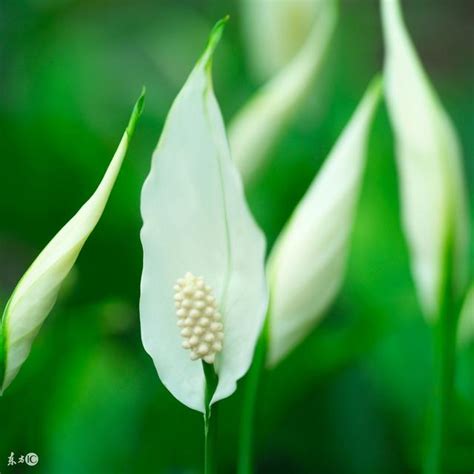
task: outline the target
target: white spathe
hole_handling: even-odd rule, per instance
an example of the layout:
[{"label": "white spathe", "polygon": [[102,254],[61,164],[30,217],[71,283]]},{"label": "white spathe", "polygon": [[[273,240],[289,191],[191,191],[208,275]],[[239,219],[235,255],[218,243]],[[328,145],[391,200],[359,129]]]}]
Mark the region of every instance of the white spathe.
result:
[{"label": "white spathe", "polygon": [[[2,392],[8,387],[29,355],[32,343],[45,319],[53,307],[62,284],[72,268],[84,244],[100,219],[119,172],[138,118],[143,106],[144,94],[143,92],[133,111],[128,127],[108,168],[96,191],[71,220],[64,226],[39,255],[20,280],[6,306],[3,316],[1,334],[3,346],[3,380],[0,387]],[[0,378],[2,375],[2,354],[0,354]]]},{"label": "white spathe", "polygon": [[221,20],[214,28],[207,48],[172,105],[157,147],[153,155],[151,170],[143,187],[141,205],[143,224],[141,236],[144,253],[140,306],[142,340],[145,348],[152,358],[162,382],[179,401],[193,409],[205,412],[204,394],[205,378],[201,360],[191,360],[188,351],[183,347],[174,307],[174,286],[177,279],[188,273],[200,276],[213,291],[224,329],[222,349],[216,356],[215,366],[219,381],[212,403],[224,398],[234,393],[237,381],[245,374],[251,363],[256,342],[264,321],[268,299],[264,271],[265,242],[247,207],[239,174],[231,158],[221,113],[213,91],[211,79],[211,62],[214,49],[221,35],[223,24]]},{"label": "white spathe", "polygon": [[385,93],[396,142],[396,154],[399,173],[403,223],[410,250],[412,270],[419,297],[426,317],[431,321],[436,319],[443,290],[445,275],[448,271],[445,262],[451,259],[456,297],[461,296],[467,284],[468,268],[468,226],[466,193],[462,175],[461,154],[460,146],[454,129],[422,67],[403,23],[398,0],[382,0],[382,14],[386,53],[384,72]]},{"label": "white spathe", "polygon": [[343,280],[350,237],[366,160],[367,141],[373,116],[381,93],[380,78],[375,78],[323,166],[294,212],[271,252],[268,264],[268,270],[271,298],[269,332],[269,350],[268,361],[270,365],[276,364],[308,334],[318,322],[336,295]]},{"label": "white spathe", "polygon": [[252,70],[258,79],[266,80],[275,74],[295,56],[303,45],[309,34],[319,13],[326,7],[329,0],[241,0],[242,23],[247,56]]},{"label": "white spathe", "polygon": [[337,8],[334,0],[326,0],[318,5],[319,11],[310,33],[302,46],[289,63],[259,89],[233,118],[229,126],[229,139],[233,158],[242,176],[244,183],[248,184],[255,180],[259,173],[264,167],[272,149],[311,89],[313,82],[318,75],[336,26],[337,20]]}]

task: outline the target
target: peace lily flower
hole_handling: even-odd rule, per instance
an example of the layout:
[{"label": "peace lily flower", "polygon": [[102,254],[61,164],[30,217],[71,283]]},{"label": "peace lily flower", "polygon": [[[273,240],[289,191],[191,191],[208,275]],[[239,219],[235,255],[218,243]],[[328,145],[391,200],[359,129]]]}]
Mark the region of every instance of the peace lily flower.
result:
[{"label": "peace lily flower", "polygon": [[237,380],[243,376],[250,366],[256,341],[262,327],[267,305],[267,295],[264,271],[265,242],[247,207],[239,174],[231,159],[221,113],[213,91],[211,76],[212,55],[222,33],[225,19],[217,23],[211,34],[207,47],[171,107],[159,142],[153,156],[151,170],[143,187],[141,209],[144,222],[141,237],[144,253],[140,308],[142,338],[145,349],[152,357],[161,381],[177,399],[190,408],[206,413],[204,364],[210,364],[218,375],[218,383],[211,404],[230,395],[235,391]]},{"label": "peace lily flower", "polygon": [[381,78],[376,78],[372,82],[353,116],[320,171],[296,209],[272,250],[268,264],[268,272],[271,297],[269,329],[269,362],[272,366],[282,359],[319,321],[339,290],[343,279],[352,226],[365,165],[367,141],[371,123],[381,92]]},{"label": "peace lily flower", "polygon": [[461,297],[466,288],[468,277],[468,227],[466,193],[462,175],[461,154],[460,146],[454,129],[436,94],[424,72],[404,25],[398,0],[382,1],[383,26],[386,48],[385,75],[385,92],[396,141],[396,153],[399,167],[403,222],[411,254],[412,269],[420,300],[427,318],[432,322],[439,316],[442,297],[447,283],[447,274],[452,272],[452,290],[456,299]]},{"label": "peace lily flower", "polygon": [[135,106],[128,125],[115,154],[105,174],[96,191],[77,213],[56,235],[38,256],[20,280],[5,307],[0,327],[0,395],[8,387],[29,355],[33,341],[54,304],[62,284],[71,270],[84,244],[98,222],[102,214],[117,177],[143,106],[144,91]]},{"label": "peace lily flower", "polygon": [[275,0],[242,0],[241,4],[244,38],[251,67],[258,77],[265,80],[272,76],[290,61],[298,52],[307,38],[318,14],[323,11],[328,0],[291,0],[287,1]]},{"label": "peace lily flower", "polygon": [[[237,114],[233,119],[229,127],[229,139],[233,157],[240,171],[244,183],[249,184],[264,166],[269,153],[307,95],[314,80],[318,75],[336,25],[337,15],[336,4],[334,0],[326,0],[318,3],[318,14],[310,32],[302,46],[292,60],[262,87]],[[288,4],[288,8],[301,8],[298,2],[268,2],[270,8],[279,8],[279,4]]]}]

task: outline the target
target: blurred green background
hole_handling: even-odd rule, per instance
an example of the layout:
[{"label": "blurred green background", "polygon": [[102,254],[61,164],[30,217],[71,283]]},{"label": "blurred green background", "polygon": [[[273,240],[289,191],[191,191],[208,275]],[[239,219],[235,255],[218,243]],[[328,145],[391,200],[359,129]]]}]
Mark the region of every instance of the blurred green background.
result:
[{"label": "blurred green background", "polygon": [[[3,303],[33,258],[94,190],[115,149],[143,83],[148,87],[146,107],[105,214],[85,247],[59,301],[37,338],[30,358],[0,402],[0,472],[36,472],[40,474],[199,473],[202,465],[202,416],[181,405],[162,386],[140,342],[138,304],[141,263],[139,196],[167,111],[206,42],[208,33],[215,21],[229,12],[231,17],[214,62],[215,89],[227,122],[259,86],[249,68],[242,36],[239,1],[197,0],[0,0],[0,298]],[[406,245],[401,231],[393,143],[385,106],[380,107],[371,135],[367,170],[356,223],[345,286],[321,326],[277,368],[265,376],[259,405],[256,456],[259,473],[385,474],[418,472],[432,380],[432,353],[429,330],[422,317],[410,275]],[[382,68],[383,51],[378,2],[370,0],[342,1],[338,28],[318,85],[274,151],[270,167],[248,191],[249,202],[271,245],[294,207],[317,172],[359,100],[372,75]],[[407,25],[429,74],[456,126],[463,146],[472,216],[474,169],[474,4],[469,0],[403,2]],[[453,439],[449,463],[454,474],[474,471],[474,347],[460,352]],[[221,405],[219,424],[219,473],[234,473],[242,387]],[[41,458],[37,468],[6,467],[9,453],[19,455],[34,452]]]}]

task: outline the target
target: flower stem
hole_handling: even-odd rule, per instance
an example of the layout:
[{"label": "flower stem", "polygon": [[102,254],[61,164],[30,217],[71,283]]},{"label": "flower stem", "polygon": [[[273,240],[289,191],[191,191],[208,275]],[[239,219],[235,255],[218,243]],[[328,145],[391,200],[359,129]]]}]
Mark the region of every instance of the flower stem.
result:
[{"label": "flower stem", "polygon": [[203,362],[203,368],[205,376],[206,385],[205,388],[205,402],[204,425],[204,474],[213,474],[217,472],[216,467],[216,458],[215,452],[217,437],[217,408],[216,404],[212,409],[212,423],[211,420],[211,400],[217,386],[218,378],[213,365]]},{"label": "flower stem", "polygon": [[433,395],[432,415],[423,473],[428,474],[443,474],[448,472],[446,463],[449,445],[452,414],[451,410],[453,398],[456,364],[456,342],[457,328],[461,306],[460,300],[454,297],[452,266],[452,253],[448,251],[446,256],[444,282],[438,314],[433,330],[435,357],[435,379]]},{"label": "flower stem", "polygon": [[254,433],[256,410],[260,378],[264,368],[268,344],[268,326],[266,323],[256,346],[253,362],[245,381],[245,388],[242,411],[239,440],[239,453],[238,474],[253,474],[253,455]]},{"label": "flower stem", "polygon": [[436,357],[435,376],[436,377],[433,396],[433,410],[431,423],[431,431],[429,435],[427,456],[424,474],[442,474],[446,472],[445,467],[450,428],[451,410],[455,370],[455,351],[456,319],[453,314],[445,314],[443,318],[435,325],[434,332]]}]

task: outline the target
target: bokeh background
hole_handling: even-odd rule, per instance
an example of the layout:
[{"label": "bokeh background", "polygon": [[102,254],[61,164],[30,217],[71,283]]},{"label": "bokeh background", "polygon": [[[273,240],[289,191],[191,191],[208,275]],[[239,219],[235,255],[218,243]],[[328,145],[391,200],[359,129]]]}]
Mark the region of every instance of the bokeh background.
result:
[{"label": "bokeh background", "polygon": [[[0,401],[0,472],[36,472],[40,474],[199,473],[202,465],[202,416],[181,405],[162,386],[140,342],[138,305],[141,264],[139,196],[167,111],[206,42],[207,34],[215,21],[229,12],[231,17],[214,62],[215,88],[227,122],[260,85],[250,68],[243,39],[240,5],[237,0],[0,0],[0,298],[2,305],[29,263],[94,190],[115,149],[142,84],[147,86],[146,108],[104,216],[85,247],[55,309],[46,322],[21,373]],[[432,379],[432,351],[429,329],[423,321],[409,270],[407,250],[400,226],[396,171],[393,154],[393,140],[384,104],[377,114],[370,140],[367,170],[354,231],[346,283],[324,321],[301,346],[263,380],[258,417],[256,456],[259,473],[418,473]],[[248,192],[250,205],[271,244],[320,167],[354,109],[371,77],[382,68],[383,49],[378,2],[370,0],[342,1],[339,22],[319,83],[273,151],[270,165]],[[474,4],[469,0],[403,2],[407,24],[422,59],[458,131],[463,146],[472,217],[474,165]],[[460,351],[450,468],[454,474],[474,471],[474,348]],[[221,404],[219,424],[219,473],[234,473],[243,380],[236,394]],[[6,467],[9,453],[20,455],[35,451],[41,459],[36,468]]]}]

